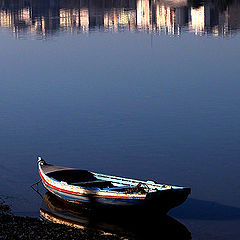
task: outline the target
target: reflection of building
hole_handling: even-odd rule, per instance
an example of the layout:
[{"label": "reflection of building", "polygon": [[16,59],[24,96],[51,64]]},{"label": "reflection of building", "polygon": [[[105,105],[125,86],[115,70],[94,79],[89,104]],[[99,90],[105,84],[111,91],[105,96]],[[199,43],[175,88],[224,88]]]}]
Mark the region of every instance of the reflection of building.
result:
[{"label": "reflection of building", "polygon": [[137,25],[139,28],[146,29],[150,29],[152,25],[151,22],[151,16],[150,5],[150,1],[148,0],[138,0],[137,3]]},{"label": "reflection of building", "polygon": [[175,13],[174,9],[170,8],[171,7],[166,7],[159,4],[157,4],[156,7],[156,25],[158,28],[159,29],[164,29],[165,31],[165,32],[174,34],[175,30],[175,25],[176,27],[175,20]]},{"label": "reflection of building", "polygon": [[191,20],[190,24],[191,28],[195,31],[195,34],[202,33],[204,31],[205,23],[205,15],[204,6],[202,6],[197,9],[191,8]]},{"label": "reflection of building", "polygon": [[215,4],[211,3],[206,4],[197,8],[198,9],[191,8],[191,19],[189,23],[189,27],[197,34],[210,34],[218,36],[221,35],[225,35],[232,34],[234,30],[240,29],[240,1],[233,1],[233,3],[227,6],[225,10],[219,7],[217,8]]},{"label": "reflection of building", "polygon": [[81,9],[60,9],[59,13],[60,17],[59,23],[59,27],[62,28],[70,29],[72,31],[75,29],[80,29],[85,32],[86,31],[88,31],[89,23],[89,13],[87,8],[83,8]]},{"label": "reflection of building", "polygon": [[239,0],[235,0],[225,6],[211,0],[205,1],[203,5],[192,0],[193,6],[186,0],[125,0],[71,0],[67,1],[61,0],[46,0],[42,1],[36,0],[7,0],[9,1],[0,0],[0,27],[10,29],[18,38],[29,35],[35,35],[41,38],[45,38],[61,31],[80,32],[80,33],[87,32],[94,30],[113,31],[146,31],[150,33],[180,34],[186,29],[198,34],[227,35],[237,31],[240,27],[240,5]]},{"label": "reflection of building", "polygon": [[135,29],[136,23],[136,12],[135,10],[131,10],[127,11],[122,9],[119,10],[115,9],[114,8],[112,12],[106,11],[105,10],[104,17],[104,28],[110,30],[118,31],[127,29],[131,31]]}]

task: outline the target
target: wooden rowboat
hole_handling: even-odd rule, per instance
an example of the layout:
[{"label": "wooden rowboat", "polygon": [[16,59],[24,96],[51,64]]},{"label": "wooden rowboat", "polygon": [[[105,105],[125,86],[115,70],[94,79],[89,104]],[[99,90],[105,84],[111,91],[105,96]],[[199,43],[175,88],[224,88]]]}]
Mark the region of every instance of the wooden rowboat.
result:
[{"label": "wooden rowboat", "polygon": [[166,213],[172,208],[182,204],[187,198],[191,191],[190,188],[160,184],[152,181],[143,181],[120,177],[113,176],[82,170],[57,166],[46,163],[41,157],[38,157],[38,170],[44,186],[47,190],[59,197],[67,201],[75,203],[94,203],[108,206],[141,207],[152,207]]}]

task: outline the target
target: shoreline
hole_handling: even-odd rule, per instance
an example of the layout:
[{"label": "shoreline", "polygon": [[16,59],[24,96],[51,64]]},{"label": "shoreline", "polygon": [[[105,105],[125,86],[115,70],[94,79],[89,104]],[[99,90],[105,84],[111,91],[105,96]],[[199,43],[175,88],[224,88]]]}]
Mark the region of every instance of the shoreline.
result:
[{"label": "shoreline", "polygon": [[100,231],[92,229],[80,229],[68,226],[62,224],[54,223],[49,222],[40,220],[39,218],[18,216],[12,214],[9,206],[1,199],[0,206],[0,239],[9,240],[16,239],[14,240],[23,239],[34,239],[59,240],[70,239],[75,240],[79,239],[88,240],[96,240],[100,239],[107,240],[115,240],[126,239],[125,237],[121,237],[114,234],[107,233]]}]

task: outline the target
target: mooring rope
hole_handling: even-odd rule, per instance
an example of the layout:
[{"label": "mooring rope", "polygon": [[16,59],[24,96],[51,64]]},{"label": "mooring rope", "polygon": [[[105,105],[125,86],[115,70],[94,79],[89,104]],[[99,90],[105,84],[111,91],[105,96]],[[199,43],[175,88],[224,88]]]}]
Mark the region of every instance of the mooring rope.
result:
[{"label": "mooring rope", "polygon": [[[39,191],[39,184],[42,180],[40,178],[40,180],[30,186],[37,194],[39,194],[42,199],[43,199],[43,197],[41,193]],[[37,189],[33,186],[37,185]]]}]

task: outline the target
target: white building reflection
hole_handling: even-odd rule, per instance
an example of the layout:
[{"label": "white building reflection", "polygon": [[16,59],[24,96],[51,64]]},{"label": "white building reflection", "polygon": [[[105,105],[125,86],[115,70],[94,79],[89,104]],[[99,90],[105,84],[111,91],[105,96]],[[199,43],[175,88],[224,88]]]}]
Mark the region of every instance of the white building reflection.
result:
[{"label": "white building reflection", "polygon": [[218,36],[231,34],[240,28],[240,4],[238,0],[226,6],[223,10],[212,1],[206,2],[198,7],[194,6],[189,6],[188,0],[128,0],[124,1],[118,0],[113,1],[107,0],[71,0],[69,3],[61,0],[45,0],[44,2],[36,0],[12,0],[10,5],[6,1],[0,0],[0,27],[10,29],[18,37],[29,34],[43,37],[54,34],[62,30],[66,31],[83,33],[96,29],[106,31],[146,31],[150,33],[161,33],[174,35],[179,34],[186,30],[198,35],[209,34]]},{"label": "white building reflection", "polygon": [[73,31],[77,29],[81,29],[84,32],[88,32],[89,28],[89,12],[87,8],[84,8],[80,9],[60,9],[59,12],[60,17],[59,26],[61,28],[65,28],[69,30]]},{"label": "white building reflection", "polygon": [[175,34],[175,25],[176,27],[175,19],[176,17],[175,10],[170,7],[166,6],[164,6],[158,3],[157,5],[156,3],[156,24],[157,28],[161,31],[162,30],[166,33],[171,34]]},{"label": "white building reflection", "polygon": [[191,8],[191,20],[189,24],[190,28],[194,31],[195,34],[202,34],[204,32],[205,24],[205,8],[206,7],[202,6],[197,9]]},{"label": "white building reflection", "polygon": [[104,26],[105,30],[110,30],[119,31],[127,29],[127,30],[132,31],[135,29],[136,23],[136,11],[134,10],[129,10],[127,11],[123,9],[113,9],[113,11],[105,11],[104,14]]},{"label": "white building reflection", "polygon": [[151,22],[152,22],[150,5],[150,1],[148,0],[137,0],[137,25],[139,29],[147,29],[151,30],[151,26],[152,26]]}]

